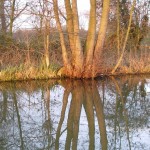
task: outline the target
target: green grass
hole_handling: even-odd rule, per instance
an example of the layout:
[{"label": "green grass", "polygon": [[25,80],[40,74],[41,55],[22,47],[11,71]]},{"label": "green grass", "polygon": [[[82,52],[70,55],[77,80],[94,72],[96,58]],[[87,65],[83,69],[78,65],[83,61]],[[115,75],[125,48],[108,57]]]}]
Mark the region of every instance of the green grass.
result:
[{"label": "green grass", "polygon": [[55,78],[59,77],[57,76],[57,72],[59,68],[58,69],[58,65],[51,64],[49,68],[45,67],[39,66],[41,67],[35,67],[30,65],[26,66],[22,64],[22,65],[17,66],[13,67],[10,66],[0,71],[0,81],[10,81],[19,80],[36,79],[44,79]]}]

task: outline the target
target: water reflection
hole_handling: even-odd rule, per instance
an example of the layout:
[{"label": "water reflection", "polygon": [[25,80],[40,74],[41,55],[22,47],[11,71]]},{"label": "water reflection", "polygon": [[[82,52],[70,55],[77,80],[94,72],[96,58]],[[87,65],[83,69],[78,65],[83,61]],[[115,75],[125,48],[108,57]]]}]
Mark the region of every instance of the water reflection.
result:
[{"label": "water reflection", "polygon": [[80,80],[72,81],[70,80],[38,82],[34,81],[30,82],[10,83],[1,83],[0,86],[0,150],[15,150],[19,149],[24,150],[28,149],[31,150],[36,150],[43,149],[41,150],[56,149],[54,150],[65,149],[67,150],[86,149],[92,150],[97,149],[107,150],[116,149],[126,150],[135,149],[142,149],[149,150],[150,146],[149,142],[150,138],[149,121],[150,109],[150,78],[129,77],[119,78],[116,79],[112,77],[108,79],[98,80]]},{"label": "water reflection", "polygon": [[[61,127],[63,122],[67,103],[69,94],[70,92],[72,95],[68,116],[67,125],[67,134],[66,138],[65,149],[71,149],[76,150],[77,148],[78,142],[79,128],[82,106],[85,111],[86,118],[87,118],[89,134],[89,148],[90,150],[95,149],[95,121],[94,117],[97,116],[100,134],[102,138],[101,139],[101,143],[102,149],[106,150],[107,148],[107,139],[106,130],[105,119],[103,111],[103,107],[95,81],[73,81],[71,86],[65,86],[67,90],[65,90],[64,94],[62,110],[57,132],[55,149],[59,149],[59,140]],[[94,110],[96,114],[95,116],[94,114]]]}]

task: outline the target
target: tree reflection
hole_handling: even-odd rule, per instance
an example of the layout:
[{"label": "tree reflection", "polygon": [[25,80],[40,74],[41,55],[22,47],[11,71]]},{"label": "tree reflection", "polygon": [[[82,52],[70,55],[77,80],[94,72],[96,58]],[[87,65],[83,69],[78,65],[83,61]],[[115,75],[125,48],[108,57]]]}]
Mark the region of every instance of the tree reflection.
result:
[{"label": "tree reflection", "polygon": [[44,130],[45,132],[46,130],[47,145],[45,148],[45,149],[49,149],[51,148],[53,144],[53,139],[51,131],[52,133],[52,121],[50,115],[50,106],[51,108],[50,103],[50,90],[47,86],[44,90],[44,98],[45,112],[45,120],[42,126],[42,127]]},{"label": "tree reflection", "polygon": [[[126,93],[126,87],[124,86],[123,85],[124,89],[123,87],[124,91],[124,95],[121,93],[123,93],[120,88],[117,82],[113,76],[112,79],[114,83],[114,84],[116,87],[117,94],[121,95],[120,96],[120,105],[121,103],[120,107],[122,108],[122,113],[120,114],[124,113],[124,117],[126,129],[128,143],[129,145],[129,149],[131,150],[131,147],[129,135],[129,127],[128,118],[127,111],[125,107],[125,103],[127,99],[127,97],[129,93],[128,90],[129,92],[128,88]],[[117,115],[119,107],[118,106],[119,101],[117,99],[116,103],[116,107],[117,107],[116,111],[116,115]],[[116,136],[115,138],[115,144],[116,142]],[[117,116],[116,117],[117,119]],[[116,123],[115,124],[116,126]]]},{"label": "tree reflection", "polygon": [[[126,138],[128,143],[126,148],[128,149],[132,149],[132,148],[137,146],[134,142],[134,145],[131,137],[134,136],[131,134],[138,134],[138,131],[137,133],[133,133],[134,130],[139,130],[135,128],[138,126],[139,127],[140,126],[142,131],[142,127],[145,123],[147,124],[149,123],[148,118],[148,116],[141,112],[145,112],[148,110],[144,109],[146,110],[143,109],[143,105],[148,104],[146,101],[149,100],[149,96],[146,93],[146,80],[144,79],[139,82],[138,79],[136,82],[132,82],[134,81],[133,78],[129,78],[128,80],[117,80],[113,77],[111,77],[114,86],[113,91],[116,95],[116,101],[114,121],[115,143],[115,149],[117,146],[117,127],[119,132],[120,137],[119,141],[120,141],[119,149],[123,148],[122,147],[121,132],[123,132],[123,134],[127,136]],[[124,125],[124,129],[125,130],[121,131],[121,127],[123,129],[122,123],[126,124]],[[145,121],[143,123],[140,121],[141,119]],[[142,99],[144,100],[143,103],[140,103]],[[142,147],[144,146],[140,145],[142,149],[144,148]],[[144,116],[146,117],[142,117],[142,115]],[[149,114],[150,112],[146,113]]]},{"label": "tree reflection", "polygon": [[18,125],[19,130],[20,142],[20,147],[19,145],[20,149],[20,150],[24,150],[24,143],[22,129],[21,120],[19,111],[18,106],[16,94],[13,90],[12,96],[13,94],[14,105],[16,110]]},{"label": "tree reflection", "polygon": [[3,107],[2,114],[0,115],[2,115],[0,119],[0,123],[4,122],[2,121],[6,122],[7,114],[7,102],[8,104],[7,100],[8,96],[6,91],[3,91],[2,93],[3,101],[2,105]]},{"label": "tree reflection", "polygon": [[149,112],[150,103],[149,105],[150,96],[147,90],[150,85],[145,78],[140,80],[135,78],[123,78],[119,79],[111,78],[112,79],[96,80],[71,80],[67,79],[51,83],[49,82],[43,82],[41,86],[34,83],[29,83],[21,85],[17,83],[13,83],[2,88],[0,84],[0,149],[16,150],[37,149],[47,150],[56,149],[54,150],[64,149],[68,150],[87,149],[91,150],[100,149],[104,150],[111,149],[121,149],[125,150],[132,149],[149,149],[150,145],[147,145],[140,139],[142,134],[148,135],[149,120],[150,110]]},{"label": "tree reflection", "polygon": [[80,120],[82,106],[85,110],[85,111],[88,123],[89,133],[89,148],[90,150],[95,149],[95,117],[94,112],[96,112],[96,116],[98,121],[100,134],[101,140],[100,140],[102,148],[102,150],[106,150],[107,148],[107,139],[106,130],[105,119],[103,111],[103,106],[98,90],[97,86],[96,81],[82,81],[78,80],[72,82],[72,85],[69,84],[67,87],[65,83],[65,89],[63,101],[63,105],[60,119],[57,131],[58,131],[56,141],[56,149],[59,149],[59,142],[61,126],[63,122],[66,106],[68,101],[67,99],[70,93],[72,94],[72,98],[68,115],[67,128],[67,132],[65,148],[66,150],[71,149],[71,145],[72,145],[72,149],[75,150],[77,149]]}]

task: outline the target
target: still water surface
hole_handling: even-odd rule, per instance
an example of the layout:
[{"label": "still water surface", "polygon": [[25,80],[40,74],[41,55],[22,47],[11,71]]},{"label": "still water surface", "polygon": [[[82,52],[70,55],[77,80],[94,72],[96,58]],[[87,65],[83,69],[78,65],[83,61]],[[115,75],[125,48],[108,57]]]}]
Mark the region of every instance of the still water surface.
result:
[{"label": "still water surface", "polygon": [[92,80],[78,80],[74,81],[68,80],[57,81],[59,80],[39,81],[4,83],[0,83],[0,150],[69,150],[71,149],[76,150],[134,150],[150,150],[150,76],[144,76],[140,77],[134,76],[127,76],[129,77],[99,79],[91,81]]}]

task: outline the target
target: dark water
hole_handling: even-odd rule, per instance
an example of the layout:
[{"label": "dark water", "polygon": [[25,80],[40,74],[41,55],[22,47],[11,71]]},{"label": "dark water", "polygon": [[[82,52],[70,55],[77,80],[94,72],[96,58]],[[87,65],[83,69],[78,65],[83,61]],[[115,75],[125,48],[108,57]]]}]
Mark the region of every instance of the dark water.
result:
[{"label": "dark water", "polygon": [[9,83],[0,83],[0,150],[59,150],[67,150],[71,149],[76,150],[101,150],[150,150],[150,76],[145,77],[129,76],[128,77],[116,78],[110,78],[95,80],[82,81],[78,80],[74,81],[68,80],[57,81],[53,80],[47,81],[36,81]]}]

